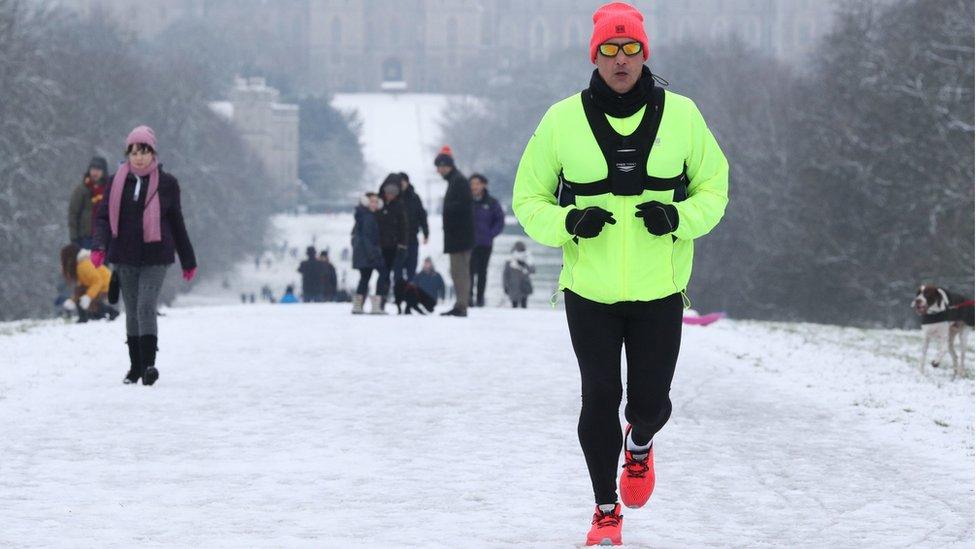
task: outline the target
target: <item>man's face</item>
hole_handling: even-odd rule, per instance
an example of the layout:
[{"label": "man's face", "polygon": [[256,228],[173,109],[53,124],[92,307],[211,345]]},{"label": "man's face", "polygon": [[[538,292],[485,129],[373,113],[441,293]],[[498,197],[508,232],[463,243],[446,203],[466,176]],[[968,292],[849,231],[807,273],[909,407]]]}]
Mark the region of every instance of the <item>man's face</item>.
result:
[{"label": "man's face", "polygon": [[95,180],[99,180],[103,177],[104,173],[102,169],[95,167],[89,167],[89,175],[90,179]]},{"label": "man's face", "polygon": [[472,195],[478,197],[482,196],[486,187],[485,182],[479,178],[475,177],[470,179],[470,184]]},{"label": "man's face", "polygon": [[448,166],[437,166],[436,168],[438,173],[442,176],[444,176],[448,174],[452,171],[452,167]]},{"label": "man's face", "polygon": [[429,260],[425,260],[423,264],[423,270],[428,272],[432,270],[433,266],[431,261]]},{"label": "man's face", "polygon": [[[598,51],[596,61],[598,73],[612,90],[619,94],[623,94],[631,90],[635,85],[641,74],[643,63],[643,53],[638,53],[632,56],[627,56],[621,48],[614,57],[607,57]],[[637,41],[631,38],[622,37],[611,39],[605,42],[620,45]]]}]

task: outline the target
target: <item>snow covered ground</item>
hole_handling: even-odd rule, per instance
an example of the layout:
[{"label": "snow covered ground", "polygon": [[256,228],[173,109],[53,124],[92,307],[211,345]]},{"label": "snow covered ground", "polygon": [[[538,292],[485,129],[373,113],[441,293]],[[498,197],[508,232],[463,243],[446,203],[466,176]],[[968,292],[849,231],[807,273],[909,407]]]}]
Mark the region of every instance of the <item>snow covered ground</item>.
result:
[{"label": "snow covered ground", "polygon": [[[349,316],[347,304],[183,307],[168,310],[161,320],[160,381],[155,387],[122,386],[125,358],[122,322],[67,325],[54,322],[0,324],[0,546],[7,547],[575,547],[582,543],[592,509],[590,488],[574,433],[579,402],[578,375],[561,311],[480,309],[467,319]],[[949,382],[946,370],[917,373],[918,333],[723,320],[707,328],[687,326],[673,390],[674,416],[656,441],[658,488],[646,509],[625,511],[624,541],[630,547],[973,547],[973,380]]]}]

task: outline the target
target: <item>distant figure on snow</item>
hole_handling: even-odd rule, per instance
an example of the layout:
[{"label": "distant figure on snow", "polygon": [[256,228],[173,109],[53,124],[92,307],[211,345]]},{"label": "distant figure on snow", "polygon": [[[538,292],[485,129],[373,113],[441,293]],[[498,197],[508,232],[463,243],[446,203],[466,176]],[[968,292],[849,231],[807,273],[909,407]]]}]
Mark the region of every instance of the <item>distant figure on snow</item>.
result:
[{"label": "distant figure on snow", "polygon": [[[351,236],[353,268],[359,271],[360,277],[356,293],[353,299],[352,314],[360,314],[364,312],[363,306],[369,291],[369,283],[373,271],[384,268],[384,261],[380,244],[380,232],[376,214],[380,209],[380,199],[376,193],[367,193],[360,199],[360,203],[356,208],[354,216],[355,221]],[[370,298],[372,312],[378,314],[380,310],[380,299],[377,295]]]},{"label": "distant figure on snow", "polygon": [[414,283],[437,301],[446,298],[445,285],[443,278],[435,269],[431,258],[427,257],[424,261],[422,270],[415,276]]},{"label": "distant figure on snow", "polygon": [[322,264],[323,268],[323,293],[324,301],[328,302],[332,302],[336,300],[337,294],[338,282],[336,269],[329,259],[328,250],[322,250],[319,255],[319,260]]},{"label": "distant figure on snow", "polygon": [[380,188],[383,204],[382,208],[375,213],[379,226],[380,243],[383,260],[383,266],[380,270],[380,277],[377,283],[377,294],[379,298],[379,312],[383,312],[391,286],[391,274],[394,280],[402,280],[403,272],[403,266],[406,260],[409,237],[408,233],[409,227],[404,201],[400,198],[401,190],[401,176],[397,173],[391,173],[385,179]]},{"label": "distant figure on snow", "polygon": [[107,162],[105,158],[98,156],[92,158],[82,181],[76,186],[71,195],[68,212],[68,224],[70,241],[81,248],[91,249],[93,240],[93,231],[95,216],[103,199],[105,189],[108,183],[107,176]]},{"label": "distant figure on snow", "polygon": [[511,302],[513,308],[526,308],[528,296],[532,294],[533,290],[531,279],[531,275],[535,273],[535,268],[532,263],[524,242],[518,241],[513,246],[510,259],[506,262],[503,273],[503,285],[505,293]]},{"label": "distant figure on snow", "polygon": [[446,316],[466,317],[470,296],[470,270],[471,252],[474,246],[474,228],[471,189],[469,183],[463,174],[456,169],[452,151],[449,146],[444,146],[436,157],[434,163],[439,174],[446,180],[448,185],[443,204],[444,253],[449,254],[451,276],[456,293],[456,301],[454,307],[441,315]]},{"label": "distant figure on snow", "polygon": [[493,240],[503,231],[505,223],[505,215],[498,201],[487,192],[488,179],[483,175],[475,173],[470,177],[470,185],[472,198],[475,244],[471,254],[470,266],[471,276],[471,305],[477,307],[484,307],[486,281],[490,257],[492,252]]},{"label": "distant figure on snow", "polygon": [[60,256],[61,260],[62,274],[69,287],[73,287],[70,297],[64,301],[62,305],[66,311],[72,312],[77,311],[79,323],[84,323],[91,319],[100,319],[107,316],[112,321],[119,315],[119,311],[104,301],[108,293],[112,274],[110,270],[104,265],[97,268],[92,263],[90,250],[82,248],[75,244],[69,244],[61,249]]},{"label": "distant figure on snow", "polygon": [[295,304],[300,303],[294,293],[294,285],[288,285],[280,301],[281,304]]},{"label": "distant figure on snow", "polygon": [[307,258],[301,262],[297,270],[302,276],[302,298],[305,303],[319,303],[324,301],[325,266],[316,258],[316,249],[312,246],[307,246],[306,253]]},{"label": "distant figure on snow", "polygon": [[408,224],[408,234],[407,253],[403,268],[402,278],[412,282],[416,274],[420,243],[417,236],[418,230],[423,232],[423,244],[427,244],[429,235],[428,214],[410,181],[408,174],[400,172],[401,181],[402,199],[406,211]]}]

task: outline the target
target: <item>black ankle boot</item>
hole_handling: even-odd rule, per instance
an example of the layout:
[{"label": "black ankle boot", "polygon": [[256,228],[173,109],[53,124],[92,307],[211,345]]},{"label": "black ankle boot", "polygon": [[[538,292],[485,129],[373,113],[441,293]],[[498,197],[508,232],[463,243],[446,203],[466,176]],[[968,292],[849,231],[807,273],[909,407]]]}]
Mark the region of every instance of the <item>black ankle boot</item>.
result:
[{"label": "black ankle boot", "polygon": [[158,337],[153,335],[144,335],[140,337],[140,352],[145,370],[142,377],[143,384],[148,386],[154,384],[157,380],[159,376],[159,372],[155,367]]},{"label": "black ankle boot", "polygon": [[140,338],[137,336],[128,336],[126,343],[128,347],[130,360],[130,368],[123,381],[124,384],[136,384],[142,376],[142,370],[140,350]]},{"label": "black ankle boot", "polygon": [[107,317],[109,321],[114,321],[121,313],[115,308],[109,305],[103,303],[101,307]]}]

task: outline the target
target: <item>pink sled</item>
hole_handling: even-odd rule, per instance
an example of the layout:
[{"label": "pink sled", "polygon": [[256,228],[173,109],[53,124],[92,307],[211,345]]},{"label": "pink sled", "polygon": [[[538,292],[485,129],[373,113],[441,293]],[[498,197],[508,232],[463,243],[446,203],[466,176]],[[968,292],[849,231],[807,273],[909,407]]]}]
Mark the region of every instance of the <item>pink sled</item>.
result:
[{"label": "pink sled", "polygon": [[725,313],[721,312],[717,312],[699,316],[683,316],[683,324],[707,326],[725,317]]}]

